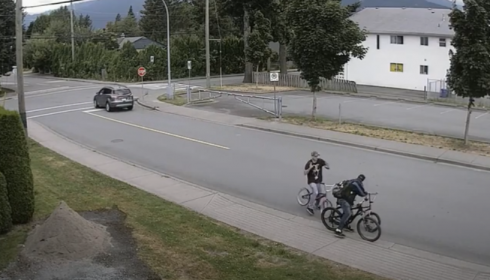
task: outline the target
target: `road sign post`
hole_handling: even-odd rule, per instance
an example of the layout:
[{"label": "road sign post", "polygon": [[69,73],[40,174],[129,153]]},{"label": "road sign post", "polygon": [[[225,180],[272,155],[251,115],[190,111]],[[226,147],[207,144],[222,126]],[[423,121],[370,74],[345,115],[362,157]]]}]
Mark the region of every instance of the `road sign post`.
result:
[{"label": "road sign post", "polygon": [[146,74],[146,69],[143,67],[139,67],[137,71],[138,75],[141,77],[142,88],[142,92],[144,90],[143,79],[145,78],[143,78]]},{"label": "road sign post", "polygon": [[188,60],[190,61],[187,61],[187,68],[189,73],[188,76],[189,74],[188,81],[188,87],[187,94],[189,104],[191,101],[191,87],[190,83],[191,77],[192,61]]},{"label": "road sign post", "polygon": [[276,97],[276,84],[279,80],[279,74],[276,72],[271,72],[270,75],[270,80],[273,84],[274,88],[274,107],[275,113],[277,113],[278,107],[278,101]]}]

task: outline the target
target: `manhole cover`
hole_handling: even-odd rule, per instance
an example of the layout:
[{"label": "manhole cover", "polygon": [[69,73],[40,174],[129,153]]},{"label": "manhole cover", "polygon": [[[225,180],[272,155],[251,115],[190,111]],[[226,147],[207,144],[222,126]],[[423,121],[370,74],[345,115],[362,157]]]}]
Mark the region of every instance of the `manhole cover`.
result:
[{"label": "manhole cover", "polygon": [[110,142],[115,143],[123,142],[123,139],[115,139]]}]

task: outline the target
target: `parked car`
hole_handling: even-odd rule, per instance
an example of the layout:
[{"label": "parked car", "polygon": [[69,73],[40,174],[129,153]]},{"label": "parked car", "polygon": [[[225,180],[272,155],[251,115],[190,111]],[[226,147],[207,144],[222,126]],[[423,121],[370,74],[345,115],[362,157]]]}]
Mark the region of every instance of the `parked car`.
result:
[{"label": "parked car", "polygon": [[107,86],[98,91],[94,97],[93,102],[95,108],[99,108],[104,107],[107,112],[110,112],[116,109],[123,108],[130,110],[132,110],[134,105],[134,99],[131,91],[128,87],[117,85],[119,86]]}]

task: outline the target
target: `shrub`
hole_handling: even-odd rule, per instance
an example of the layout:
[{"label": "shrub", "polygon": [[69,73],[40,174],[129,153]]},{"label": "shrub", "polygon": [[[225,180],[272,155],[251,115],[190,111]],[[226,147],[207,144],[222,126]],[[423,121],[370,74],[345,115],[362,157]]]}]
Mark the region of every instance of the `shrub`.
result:
[{"label": "shrub", "polygon": [[3,174],[0,171],[0,234],[2,234],[6,233],[10,231],[12,227],[11,209],[8,197],[7,186],[6,180]]},{"label": "shrub", "polygon": [[18,113],[14,111],[10,111],[0,107],[0,171],[5,177],[7,184],[8,199],[10,203],[12,215],[11,215],[13,224],[22,224],[30,221],[34,212],[34,202],[33,179],[26,136]]}]

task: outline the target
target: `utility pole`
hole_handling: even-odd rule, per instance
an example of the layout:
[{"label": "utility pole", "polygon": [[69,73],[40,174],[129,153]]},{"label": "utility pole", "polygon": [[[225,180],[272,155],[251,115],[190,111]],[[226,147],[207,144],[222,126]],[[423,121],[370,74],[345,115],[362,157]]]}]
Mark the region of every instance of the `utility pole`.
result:
[{"label": "utility pole", "polygon": [[70,18],[71,20],[71,38],[72,56],[72,61],[75,61],[75,48],[74,31],[74,14],[73,1],[70,2],[71,8]]},{"label": "utility pole", "polygon": [[24,92],[23,65],[23,25],[22,0],[16,0],[16,50],[17,84],[18,105],[18,109],[25,131],[27,137],[27,133],[27,122],[26,113]]},{"label": "utility pole", "polygon": [[206,87],[209,89],[211,87],[210,76],[210,48],[209,27],[209,9],[210,3],[209,5],[209,0],[206,0],[205,6],[205,38],[206,58]]}]

